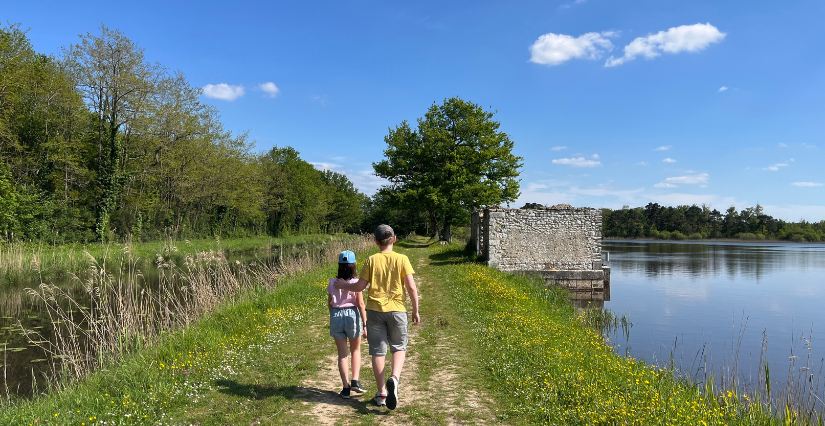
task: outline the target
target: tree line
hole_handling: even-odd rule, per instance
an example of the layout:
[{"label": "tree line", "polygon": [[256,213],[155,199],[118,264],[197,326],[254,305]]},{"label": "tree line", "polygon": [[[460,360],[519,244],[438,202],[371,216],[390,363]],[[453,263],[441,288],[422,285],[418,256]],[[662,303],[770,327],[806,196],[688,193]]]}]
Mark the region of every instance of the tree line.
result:
[{"label": "tree line", "polygon": [[804,220],[796,223],[777,219],[765,213],[759,204],[737,211],[735,207],[728,208],[724,214],[707,206],[685,205],[675,207],[663,206],[656,203],[650,203],[643,207],[630,208],[626,206],[618,210],[602,209],[603,233],[604,237],[625,238],[645,238],[681,240],[685,239],[732,238],[751,240],[773,239],[800,242],[812,242],[825,241],[825,221],[811,223]]},{"label": "tree line", "polygon": [[59,57],[36,52],[19,24],[0,27],[0,240],[95,241],[173,237],[238,236],[354,231],[362,227],[370,201],[343,174],[317,170],[290,147],[276,147],[265,153],[256,153],[246,134],[233,134],[223,129],[217,110],[200,102],[201,88],[193,87],[182,73],[146,60],[143,49],[118,31],[102,26],[98,35],[89,33],[62,50]]}]

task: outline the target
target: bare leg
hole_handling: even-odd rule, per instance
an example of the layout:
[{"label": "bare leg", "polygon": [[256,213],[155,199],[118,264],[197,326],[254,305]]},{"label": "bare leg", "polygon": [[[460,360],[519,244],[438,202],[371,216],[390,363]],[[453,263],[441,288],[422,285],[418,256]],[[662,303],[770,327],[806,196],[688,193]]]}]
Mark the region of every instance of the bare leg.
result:
[{"label": "bare leg", "polygon": [[385,356],[372,356],[372,365],[375,378],[379,394],[386,394],[384,379]]},{"label": "bare leg", "polygon": [[348,365],[347,358],[349,354],[347,346],[347,339],[345,338],[339,339],[335,337],[335,341],[338,353],[338,367],[344,388],[349,388],[350,384],[348,378]]},{"label": "bare leg", "polygon": [[360,380],[361,357],[361,353],[360,346],[361,338],[359,337],[355,339],[350,339],[349,343],[350,347],[351,357],[351,362],[352,380]]},{"label": "bare leg", "polygon": [[397,378],[401,378],[401,372],[405,361],[406,353],[405,351],[399,351],[392,353],[391,364],[391,368],[392,374]]}]

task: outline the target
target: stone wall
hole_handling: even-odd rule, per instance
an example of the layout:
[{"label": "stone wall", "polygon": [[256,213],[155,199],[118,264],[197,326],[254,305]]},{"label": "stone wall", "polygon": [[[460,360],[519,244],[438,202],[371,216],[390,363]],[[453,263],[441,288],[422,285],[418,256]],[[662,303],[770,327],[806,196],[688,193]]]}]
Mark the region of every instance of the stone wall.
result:
[{"label": "stone wall", "polygon": [[595,209],[577,208],[564,204],[551,207],[538,207],[522,209],[490,208],[472,213],[471,233],[479,254],[487,259],[488,265],[503,271],[594,271],[602,273],[601,251],[602,229],[601,211]]}]

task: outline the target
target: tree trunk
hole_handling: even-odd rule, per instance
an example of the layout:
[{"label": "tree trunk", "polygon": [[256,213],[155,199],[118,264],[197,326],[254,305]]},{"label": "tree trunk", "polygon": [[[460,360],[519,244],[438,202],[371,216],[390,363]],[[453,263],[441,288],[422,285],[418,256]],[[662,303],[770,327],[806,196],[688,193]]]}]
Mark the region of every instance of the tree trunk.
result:
[{"label": "tree trunk", "polygon": [[452,242],[451,229],[451,222],[447,221],[444,226],[444,240],[450,243]]}]

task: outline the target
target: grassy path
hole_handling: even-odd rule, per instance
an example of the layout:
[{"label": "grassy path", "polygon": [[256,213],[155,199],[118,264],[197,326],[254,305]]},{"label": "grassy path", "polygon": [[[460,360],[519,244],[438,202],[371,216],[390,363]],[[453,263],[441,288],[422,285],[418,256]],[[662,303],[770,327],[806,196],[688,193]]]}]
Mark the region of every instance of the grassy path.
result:
[{"label": "grassy path", "polygon": [[326,345],[325,355],[316,372],[303,381],[299,393],[306,407],[305,416],[317,424],[394,425],[410,424],[435,425],[485,424],[494,417],[494,409],[489,398],[479,391],[478,366],[474,364],[466,349],[470,342],[470,329],[449,307],[449,295],[445,290],[446,284],[431,263],[427,246],[420,242],[410,242],[397,246],[396,250],[409,256],[415,270],[419,293],[422,322],[419,326],[409,326],[410,342],[399,394],[399,408],[393,412],[376,405],[370,400],[377,390],[365,341],[362,345],[362,383],[369,389],[362,397],[345,400],[337,395],[340,385],[336,364],[336,354],[326,326],[326,317],[321,318],[322,323],[313,327],[313,337]]}]

